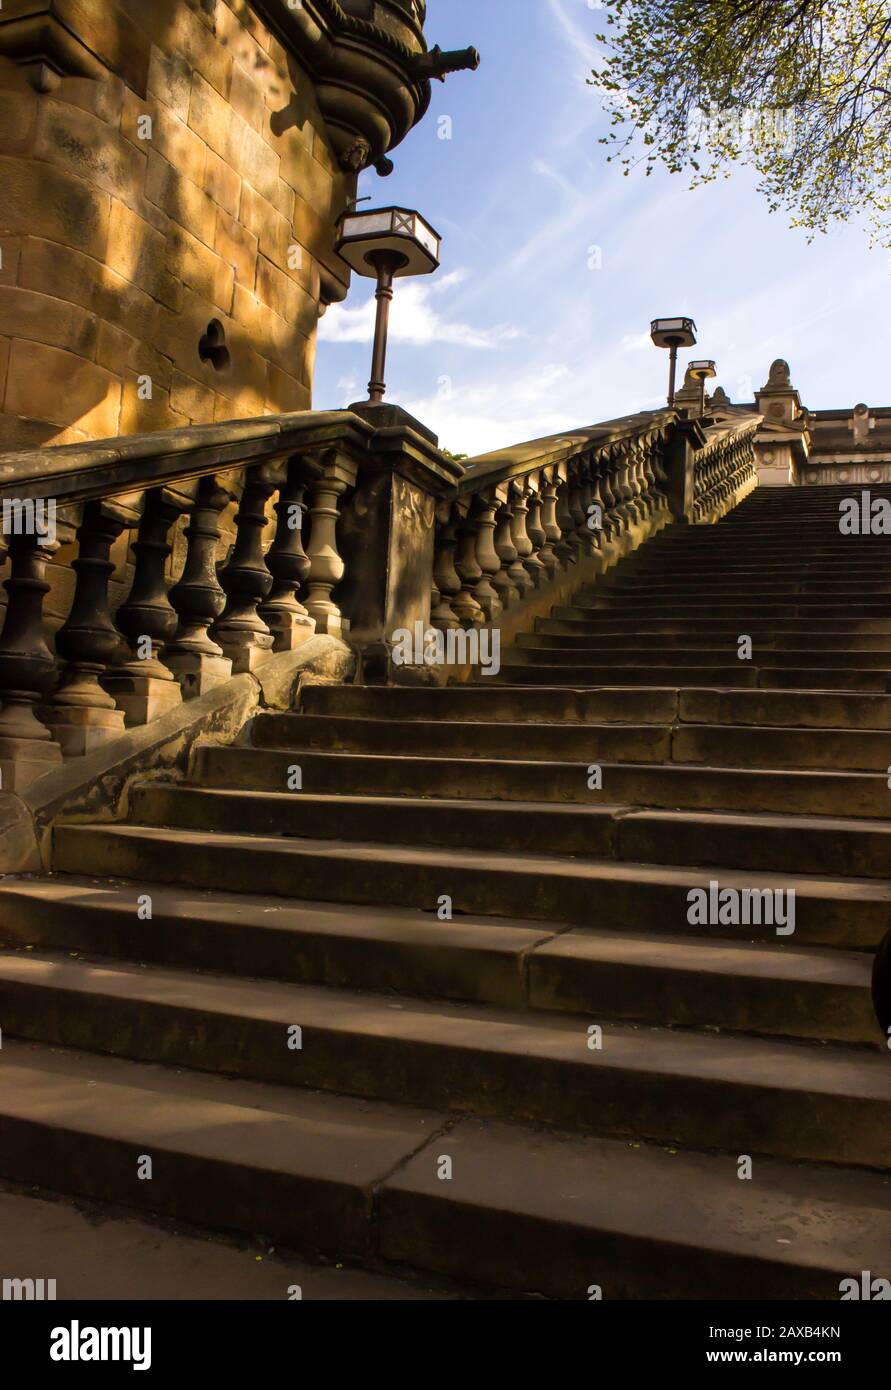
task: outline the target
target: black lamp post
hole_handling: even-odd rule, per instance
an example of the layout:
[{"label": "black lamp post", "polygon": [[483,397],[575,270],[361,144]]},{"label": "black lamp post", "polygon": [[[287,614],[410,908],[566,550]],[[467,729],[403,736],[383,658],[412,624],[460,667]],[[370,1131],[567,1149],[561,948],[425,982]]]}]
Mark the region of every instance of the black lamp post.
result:
[{"label": "black lamp post", "polygon": [[670,367],[668,405],[673,408],[675,402],[677,359],[678,348],[693,346],[696,342],[696,326],[693,319],[678,317],[654,320],[651,325],[651,338],[655,346],[670,349]]},{"label": "black lamp post", "polygon": [[387,208],[346,213],[341,220],[340,234],[336,250],[357,274],[377,280],[377,307],[371,377],[369,384],[369,404],[382,404],[386,390],[385,373],[390,307],[393,297],[394,279],[434,272],[439,266],[441,237],[417,212],[400,208]]},{"label": "black lamp post", "polygon": [[689,363],[687,370],[690,378],[700,382],[700,418],[705,415],[706,401],[706,390],[705,386],[706,380],[715,378],[717,374],[715,360],[697,360]]}]

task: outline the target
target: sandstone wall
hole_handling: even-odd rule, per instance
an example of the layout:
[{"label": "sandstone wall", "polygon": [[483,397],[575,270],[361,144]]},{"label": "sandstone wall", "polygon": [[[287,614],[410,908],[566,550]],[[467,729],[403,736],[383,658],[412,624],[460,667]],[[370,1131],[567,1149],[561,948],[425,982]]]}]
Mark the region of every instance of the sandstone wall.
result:
[{"label": "sandstone wall", "polygon": [[105,76],[54,78],[38,93],[13,61],[0,60],[0,449],[29,448],[310,407],[319,302],[343,297],[345,268],[333,255],[334,223],[355,190],[355,176],[340,172],[309,77],[240,0],[82,0],[124,50]]}]

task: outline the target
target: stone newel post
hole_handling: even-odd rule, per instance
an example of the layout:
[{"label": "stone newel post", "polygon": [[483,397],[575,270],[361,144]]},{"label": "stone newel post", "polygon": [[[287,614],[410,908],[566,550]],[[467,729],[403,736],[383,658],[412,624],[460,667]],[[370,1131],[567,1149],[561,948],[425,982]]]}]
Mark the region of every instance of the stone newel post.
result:
[{"label": "stone newel post", "polygon": [[398,632],[427,631],[431,626],[431,596],[434,590],[434,549],[437,500],[451,495],[465,469],[439,451],[437,438],[398,406],[351,407],[352,411],[376,426],[343,519],[341,548],[346,562],[346,576],[338,591],[339,602],[350,620],[350,639],[361,651],[365,680],[378,681],[403,678],[407,668],[394,666],[390,656]]}]

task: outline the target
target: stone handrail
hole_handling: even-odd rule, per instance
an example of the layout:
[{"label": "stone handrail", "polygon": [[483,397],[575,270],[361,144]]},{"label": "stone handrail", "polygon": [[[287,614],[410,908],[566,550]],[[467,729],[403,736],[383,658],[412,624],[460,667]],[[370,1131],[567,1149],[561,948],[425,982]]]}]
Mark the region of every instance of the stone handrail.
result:
[{"label": "stone handrail", "polygon": [[755,486],[754,437],[760,421],[690,421],[669,410],[647,412],[460,463],[439,451],[434,437],[397,407],[357,407],[350,411],[298,413],[0,456],[1,562],[9,558],[6,613],[0,643],[0,789],[18,792],[66,758],[83,754],[239,673],[252,672],[275,652],[290,651],[315,632],[350,637],[366,680],[390,679],[397,632],[499,627],[505,639],[584,580],[604,573],[672,521],[713,522]]},{"label": "stone handrail", "polygon": [[[0,644],[0,789],[19,793],[66,757],[81,755],[237,674],[254,670],[274,652],[291,650],[315,632],[345,636],[351,620],[332,595],[346,575],[345,553],[360,539],[367,555],[355,554],[348,593],[362,647],[381,645],[393,620],[389,556],[405,549],[405,534],[395,534],[406,495],[428,507],[428,546],[417,551],[418,582],[426,598],[430,585],[434,499],[454,489],[463,470],[414,429],[410,418],[382,412],[370,421],[357,412],[301,412],[0,456],[1,564],[9,559],[6,612]],[[369,515],[376,534],[367,536]]]}]

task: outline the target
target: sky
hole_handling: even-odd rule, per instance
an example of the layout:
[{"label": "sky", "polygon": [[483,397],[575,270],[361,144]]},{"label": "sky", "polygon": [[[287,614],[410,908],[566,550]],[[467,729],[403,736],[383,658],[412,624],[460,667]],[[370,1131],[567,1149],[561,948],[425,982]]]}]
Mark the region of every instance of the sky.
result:
[{"label": "sky", "polygon": [[[368,170],[359,181],[363,209],[393,204],[418,209],[443,237],[441,268],[432,276],[398,281],[392,312],[386,395],[438,433],[442,447],[470,456],[660,405],[666,399],[668,354],[649,343],[649,321],[659,316],[690,315],[698,323],[699,345],[687,356],[715,358],[720,383],[734,401],[752,399],[776,357],[788,359],[804,404],[812,409],[891,404],[891,254],[871,248],[863,227],[842,224],[809,244],[805,232],[789,228],[789,213],[770,213],[750,170],[735,165],[730,178],[691,192],[687,176],[637,172],[627,179],[597,140],[609,129],[599,93],[585,81],[600,52],[593,36],[605,23],[598,0],[428,0],[427,41],[447,49],[477,46],[483,59],[479,70],[433,83],[433,101],[425,119],[392,154],[396,170],[387,180]],[[340,408],[367,395],[374,313],[373,282],[354,275],[348,300],[329,308],[320,325],[314,408]]]}]

